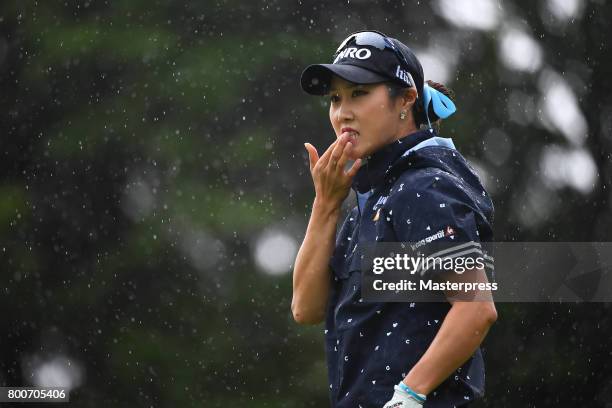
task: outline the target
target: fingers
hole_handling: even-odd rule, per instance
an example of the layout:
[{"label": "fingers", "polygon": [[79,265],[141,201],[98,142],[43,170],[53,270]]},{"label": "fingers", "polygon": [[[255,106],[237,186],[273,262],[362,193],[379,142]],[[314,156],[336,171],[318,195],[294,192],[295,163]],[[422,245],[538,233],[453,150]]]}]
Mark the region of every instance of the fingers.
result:
[{"label": "fingers", "polygon": [[357,173],[360,167],[361,167],[362,161],[361,159],[357,159],[353,164],[349,170],[345,173],[348,177],[353,178]]},{"label": "fingers", "polygon": [[319,156],[317,151],[315,147],[309,143],[304,143],[304,145],[308,153],[309,157],[309,163],[311,172],[319,159]]},{"label": "fingers", "polygon": [[339,137],[335,146],[330,156],[328,165],[332,168],[336,168],[341,157],[344,149],[348,139],[344,134]]},{"label": "fingers", "polygon": [[347,141],[345,144],[340,157],[337,164],[337,169],[338,169],[343,171],[349,159],[349,155],[353,146],[351,142]]},{"label": "fingers", "polygon": [[319,161],[320,161],[320,165],[323,166],[327,165],[328,162],[331,155],[339,140],[340,139],[336,139],[328,148],[320,158]]},{"label": "fingers", "polygon": [[315,170],[315,166],[320,170],[326,168],[325,172],[330,172],[342,175],[349,178],[353,178],[357,173],[362,164],[362,160],[358,159],[353,163],[349,170],[345,172],[344,169],[349,159],[350,153],[354,146],[347,135],[343,134],[334,141],[320,157],[315,147],[309,143],[304,143],[306,149],[309,155],[309,161],[311,173]]}]

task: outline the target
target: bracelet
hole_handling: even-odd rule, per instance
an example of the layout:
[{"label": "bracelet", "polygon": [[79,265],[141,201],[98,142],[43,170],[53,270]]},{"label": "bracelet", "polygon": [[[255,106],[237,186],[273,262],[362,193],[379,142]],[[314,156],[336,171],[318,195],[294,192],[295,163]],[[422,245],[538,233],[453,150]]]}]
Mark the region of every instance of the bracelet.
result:
[{"label": "bracelet", "polygon": [[402,381],[398,384],[398,385],[400,389],[408,394],[416,400],[421,403],[424,403],[426,400],[426,395],[417,393],[414,391]]}]

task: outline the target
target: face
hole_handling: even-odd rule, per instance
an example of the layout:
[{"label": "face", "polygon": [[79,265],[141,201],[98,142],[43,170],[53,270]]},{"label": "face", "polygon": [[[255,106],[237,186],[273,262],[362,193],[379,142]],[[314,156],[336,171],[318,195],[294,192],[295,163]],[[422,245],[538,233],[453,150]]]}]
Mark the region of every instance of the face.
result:
[{"label": "face", "polygon": [[350,159],[355,160],[369,155],[386,145],[409,133],[411,113],[408,118],[400,121],[400,110],[410,110],[411,104],[406,105],[404,98],[398,98],[394,103],[390,100],[387,87],[384,83],[370,84],[355,84],[334,75],[331,82],[331,90],[328,95],[330,108],[329,113],[330,120],[337,138],[349,131],[352,145]]}]

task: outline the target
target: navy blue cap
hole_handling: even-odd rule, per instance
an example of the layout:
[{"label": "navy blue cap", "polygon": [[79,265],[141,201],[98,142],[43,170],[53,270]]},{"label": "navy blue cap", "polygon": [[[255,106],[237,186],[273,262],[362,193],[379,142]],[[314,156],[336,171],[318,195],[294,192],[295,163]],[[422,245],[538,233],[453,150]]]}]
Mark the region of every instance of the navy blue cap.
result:
[{"label": "navy blue cap", "polygon": [[345,42],[335,55],[332,64],[317,64],[309,65],[303,72],[300,80],[302,89],[306,92],[313,95],[324,95],[329,92],[331,80],[334,74],[348,81],[359,84],[366,84],[390,81],[406,87],[416,86],[419,97],[423,94],[423,88],[424,78],[423,69],[418,59],[411,49],[400,41],[386,36],[380,32],[376,32],[385,37],[388,45],[383,47],[365,44],[361,45],[355,38]]}]

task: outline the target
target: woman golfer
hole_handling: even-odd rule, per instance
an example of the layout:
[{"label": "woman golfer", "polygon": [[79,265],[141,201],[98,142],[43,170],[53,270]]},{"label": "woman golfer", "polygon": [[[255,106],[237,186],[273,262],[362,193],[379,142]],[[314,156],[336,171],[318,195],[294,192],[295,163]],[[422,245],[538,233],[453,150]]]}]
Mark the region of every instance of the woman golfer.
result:
[{"label": "woman golfer", "polygon": [[[337,138],[321,156],[313,145],[306,143],[315,190],[311,217],[294,267],[292,313],[297,323],[314,324],[326,320],[325,336],[331,406],[341,408],[367,408],[446,407],[465,406],[484,394],[484,361],[479,347],[498,314],[492,301],[458,301],[447,291],[439,291],[440,302],[365,302],[361,293],[361,261],[363,244],[378,242],[411,242],[420,256],[437,256],[455,260],[469,255],[485,261],[461,275],[456,270],[451,273],[456,278],[488,283],[487,273],[492,273],[492,258],[487,250],[492,240],[493,205],[477,176],[449,138],[439,137],[432,126],[456,110],[444,86],[424,80],[423,68],[414,54],[404,43],[376,31],[361,31],[347,37],[335,53],[333,63],[310,65],[302,73],[301,86],[307,93],[329,97],[329,118]],[[336,237],[336,229],[341,207],[351,188],[356,192],[356,205],[344,221]],[[434,269],[421,271],[424,277],[441,278]]]}]

